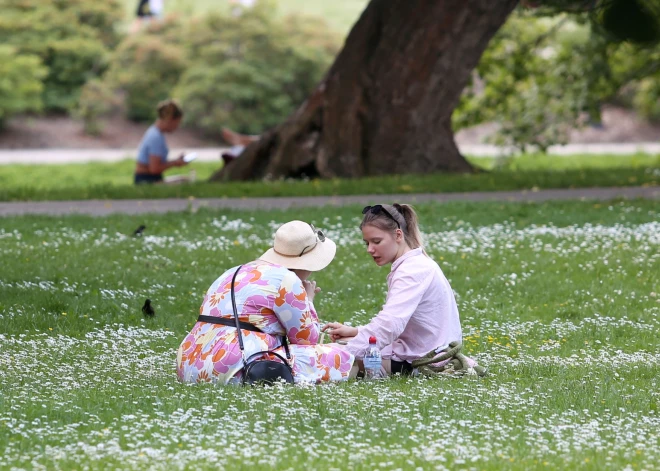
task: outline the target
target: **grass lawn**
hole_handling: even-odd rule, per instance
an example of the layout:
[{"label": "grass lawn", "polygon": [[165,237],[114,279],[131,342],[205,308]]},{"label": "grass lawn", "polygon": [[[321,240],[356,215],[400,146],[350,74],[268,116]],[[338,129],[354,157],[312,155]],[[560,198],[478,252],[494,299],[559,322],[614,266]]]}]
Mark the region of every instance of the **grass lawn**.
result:
[{"label": "grass lawn", "polygon": [[[357,20],[369,1],[367,0],[275,0],[280,14],[300,13],[324,18],[333,29],[346,34]],[[180,13],[188,15],[197,15],[212,11],[228,12],[230,8],[230,2],[226,0],[199,0],[195,1],[185,0],[165,0],[165,13]],[[125,0],[127,18],[133,19],[137,8],[138,0]]]},{"label": "grass lawn", "polygon": [[[262,254],[279,224],[298,217],[322,228],[338,243],[338,256],[327,269],[314,276],[323,290],[316,303],[321,319],[367,323],[383,303],[388,269],[376,267],[365,252],[357,227],[360,208],[305,209],[283,212],[227,212],[203,210],[196,213],[107,217],[17,217],[1,219],[0,239],[0,469],[281,469],[419,470],[656,469],[660,458],[660,379],[660,213],[655,201],[602,203],[570,202],[535,204],[462,203],[418,205],[428,252],[441,266],[456,293],[463,326],[465,349],[492,373],[488,378],[400,378],[374,383],[355,381],[339,385],[251,389],[180,385],[175,376],[175,350],[195,319],[205,291],[221,271]],[[139,308],[148,296],[158,310],[155,319],[144,320]],[[127,237],[140,223],[148,226],[142,239]]]},{"label": "grass lawn", "polygon": [[[219,167],[220,163],[196,162],[184,170],[176,170],[167,174],[187,173],[191,168],[197,172],[197,183],[177,186],[151,185],[134,186],[131,181],[135,163],[130,160],[114,163],[98,163],[55,165],[0,165],[0,201],[112,199],[190,197],[310,196],[317,195],[390,194],[512,190],[528,189],[642,185],[656,185],[660,180],[660,159],[653,155],[637,154],[632,156],[582,155],[562,157],[526,155],[510,162],[505,168],[468,175],[431,174],[425,175],[405,175],[351,180],[343,179],[294,181],[248,182],[220,184],[209,184],[204,181]],[[495,163],[495,159],[475,158],[471,160],[478,168],[491,169]]]}]

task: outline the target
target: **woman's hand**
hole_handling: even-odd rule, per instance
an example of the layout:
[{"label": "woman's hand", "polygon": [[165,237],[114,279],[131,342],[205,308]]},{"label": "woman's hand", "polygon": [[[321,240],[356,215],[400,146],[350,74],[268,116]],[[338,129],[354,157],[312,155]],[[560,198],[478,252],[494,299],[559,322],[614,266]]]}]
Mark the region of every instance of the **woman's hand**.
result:
[{"label": "woman's hand", "polygon": [[316,286],[316,281],[313,281],[306,280],[302,281],[304,289],[306,291],[309,302],[313,302],[314,299],[316,294],[320,292],[321,290],[320,288]]},{"label": "woman's hand", "polygon": [[189,163],[185,162],[184,157],[185,154],[181,154],[178,159],[174,161],[174,165],[178,167],[184,166],[188,164]]},{"label": "woman's hand", "polygon": [[358,334],[358,329],[354,327],[344,325],[340,323],[335,322],[331,322],[322,327],[323,332],[329,331],[330,338],[334,342],[341,339],[348,340],[354,337]]}]

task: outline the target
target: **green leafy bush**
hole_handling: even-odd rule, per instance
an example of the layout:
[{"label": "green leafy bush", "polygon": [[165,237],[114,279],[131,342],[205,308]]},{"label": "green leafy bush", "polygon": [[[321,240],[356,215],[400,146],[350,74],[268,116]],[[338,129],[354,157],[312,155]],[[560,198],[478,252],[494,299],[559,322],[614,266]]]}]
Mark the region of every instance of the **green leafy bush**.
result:
[{"label": "green leafy bush", "polygon": [[42,105],[41,95],[43,88],[41,80],[47,73],[38,56],[23,54],[18,54],[15,48],[0,44],[0,128],[10,115],[23,112],[40,110]]},{"label": "green leafy bush", "polygon": [[660,83],[657,77],[643,79],[637,84],[636,91],[633,101],[635,108],[639,111],[641,115],[649,119],[658,121],[660,118]]},{"label": "green leafy bush", "polygon": [[321,20],[293,16],[279,19],[270,2],[260,2],[257,7],[246,10],[240,17],[218,14],[182,19],[171,17],[162,22],[155,22],[144,31],[125,39],[114,56],[107,78],[109,83],[125,92],[127,113],[130,118],[138,120],[153,119],[153,108],[159,100],[171,96],[179,98],[184,106],[186,123],[217,137],[221,126],[228,126],[243,132],[258,133],[278,123],[303,102],[329,66],[339,48],[340,40]]},{"label": "green leafy bush", "polygon": [[49,46],[49,51],[45,58],[45,64],[50,71],[44,82],[44,102],[47,109],[54,110],[68,111],[75,107],[78,101],[81,88],[87,80],[96,76],[107,66],[107,50],[100,41],[81,37],[73,37],[51,42]]},{"label": "green leafy bush", "polygon": [[200,59],[182,77],[176,92],[186,110],[186,122],[215,137],[223,125],[248,133],[259,133],[279,123],[304,101],[327,69],[334,57],[338,43],[332,34],[319,23],[314,31],[302,27],[307,24],[297,18],[288,18],[283,21],[273,20],[274,16],[263,9],[255,9],[238,18],[209,17],[201,24],[197,25],[196,31],[203,31],[202,37],[215,37],[206,48],[194,43],[190,46],[197,51]]},{"label": "green leafy bush", "polygon": [[459,105],[452,117],[454,130],[488,121],[499,123],[499,130],[491,141],[497,144],[514,146],[524,150],[530,146],[543,150],[552,145],[566,143],[571,130],[587,124],[599,123],[601,105],[607,103],[625,103],[648,117],[654,118],[660,116],[660,108],[657,104],[660,93],[657,76],[660,53],[659,49],[613,41],[596,26],[588,15],[569,15],[562,13],[555,16],[536,16],[524,11],[516,11],[491,41],[474,72],[472,83],[465,89]]},{"label": "green leafy bush", "polygon": [[119,88],[125,93],[125,104],[128,118],[138,121],[149,120],[154,118],[155,109],[158,102],[170,96],[188,62],[185,49],[174,44],[168,44],[159,36],[152,34],[144,34],[129,37],[118,48],[113,58],[112,66],[108,72],[108,81],[114,87]]},{"label": "green leafy bush", "polygon": [[117,95],[113,91],[106,83],[98,79],[92,79],[85,84],[81,91],[79,103],[74,112],[74,116],[83,121],[85,133],[96,136],[101,135],[103,128],[101,119],[120,105]]},{"label": "green leafy bush", "polygon": [[108,49],[115,46],[119,38],[115,28],[116,23],[122,18],[123,6],[118,0],[106,0],[102,2],[95,0],[0,0],[0,43],[14,46],[19,54],[33,54],[41,58],[42,63],[48,67],[48,74],[44,79],[43,100],[46,110],[67,111],[77,102],[81,86],[91,77],[102,73],[107,66]]},{"label": "green leafy bush", "polygon": [[219,135],[220,127],[224,125],[249,133],[259,133],[267,127],[275,125],[289,114],[296,104],[282,91],[281,82],[278,78],[248,63],[236,61],[227,61],[214,67],[197,66],[189,70],[182,78],[177,94],[185,108],[187,122],[204,131],[209,135]]}]

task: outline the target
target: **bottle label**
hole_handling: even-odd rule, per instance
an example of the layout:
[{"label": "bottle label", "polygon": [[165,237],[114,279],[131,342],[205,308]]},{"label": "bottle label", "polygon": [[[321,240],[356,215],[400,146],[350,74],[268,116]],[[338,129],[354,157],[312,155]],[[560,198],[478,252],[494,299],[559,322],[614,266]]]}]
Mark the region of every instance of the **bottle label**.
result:
[{"label": "bottle label", "polygon": [[363,362],[364,364],[365,369],[380,369],[382,365],[382,363],[381,358],[375,357],[365,357]]}]

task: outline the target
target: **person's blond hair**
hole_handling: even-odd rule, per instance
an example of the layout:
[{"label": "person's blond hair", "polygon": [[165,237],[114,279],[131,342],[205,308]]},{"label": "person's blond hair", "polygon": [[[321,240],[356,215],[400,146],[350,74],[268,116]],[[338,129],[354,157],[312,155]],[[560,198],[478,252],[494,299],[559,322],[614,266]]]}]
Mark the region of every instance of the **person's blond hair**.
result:
[{"label": "person's blond hair", "polygon": [[178,119],[183,117],[183,111],[181,107],[175,100],[171,99],[166,100],[162,101],[158,104],[157,109],[158,118],[163,120]]}]

